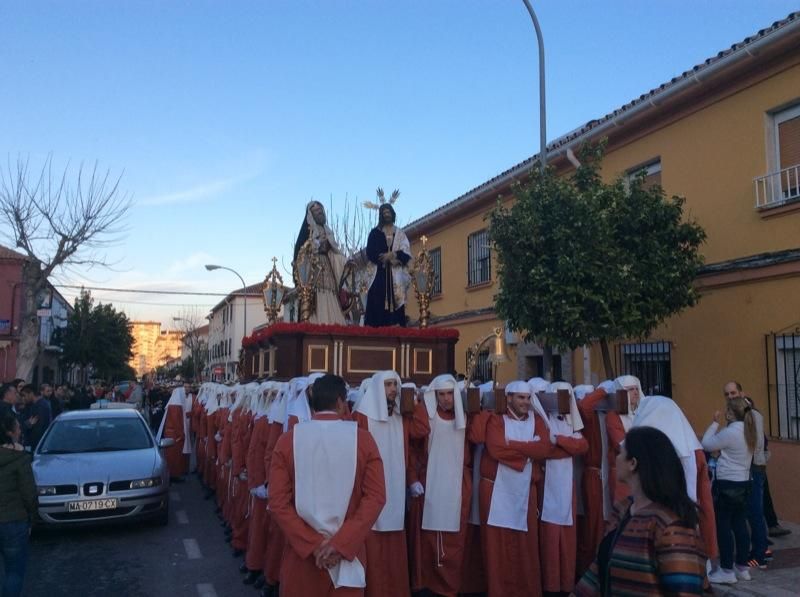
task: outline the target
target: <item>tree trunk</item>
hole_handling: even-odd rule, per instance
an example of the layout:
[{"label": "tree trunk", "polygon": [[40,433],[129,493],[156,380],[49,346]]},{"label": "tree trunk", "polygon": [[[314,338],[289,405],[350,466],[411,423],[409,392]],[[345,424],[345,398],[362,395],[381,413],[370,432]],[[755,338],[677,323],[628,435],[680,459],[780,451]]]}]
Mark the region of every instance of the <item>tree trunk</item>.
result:
[{"label": "tree trunk", "polygon": [[32,379],[32,373],[39,351],[40,320],[36,314],[37,308],[37,298],[41,289],[44,285],[41,270],[38,262],[27,262],[23,269],[23,307],[21,316],[20,337],[17,355],[16,368],[16,377],[23,379],[29,383]]},{"label": "tree trunk", "polygon": [[604,367],[607,379],[612,379],[612,380],[616,377],[611,359],[609,348],[607,340],[603,338],[604,339],[600,339],[600,343]]},{"label": "tree trunk", "polygon": [[546,381],[553,382],[553,354],[551,346],[543,346],[543,376]]}]

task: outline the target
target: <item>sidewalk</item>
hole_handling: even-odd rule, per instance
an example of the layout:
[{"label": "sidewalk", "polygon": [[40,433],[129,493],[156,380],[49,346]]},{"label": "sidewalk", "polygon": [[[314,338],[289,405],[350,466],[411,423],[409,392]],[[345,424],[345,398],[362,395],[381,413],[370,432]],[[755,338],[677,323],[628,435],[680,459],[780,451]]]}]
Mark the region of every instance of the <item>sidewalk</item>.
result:
[{"label": "sidewalk", "polygon": [[786,597],[800,595],[800,525],[782,521],[781,525],[791,530],[791,534],[784,537],[770,539],[775,543],[771,548],[774,553],[774,560],[770,562],[767,570],[751,569],[752,581],[748,582],[741,581],[734,585],[713,585],[714,595],[727,596],[753,596]]}]

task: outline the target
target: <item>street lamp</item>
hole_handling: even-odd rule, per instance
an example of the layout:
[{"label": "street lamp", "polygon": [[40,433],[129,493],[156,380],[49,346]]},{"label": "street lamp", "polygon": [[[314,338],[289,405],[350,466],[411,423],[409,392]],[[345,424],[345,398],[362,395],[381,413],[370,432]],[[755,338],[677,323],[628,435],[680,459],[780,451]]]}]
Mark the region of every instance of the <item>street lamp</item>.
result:
[{"label": "street lamp", "polygon": [[540,131],[540,146],[539,163],[541,172],[544,173],[547,158],[546,145],[546,118],[545,85],[545,58],[543,36],[538,19],[529,0],[523,0],[524,5],[528,11],[534,26],[537,38],[539,59],[539,109]]},{"label": "street lamp", "polygon": [[247,287],[245,282],[242,276],[236,271],[231,268],[225,266],[210,264],[206,264],[205,267],[207,271],[213,271],[219,269],[223,269],[231,272],[235,274],[241,281],[243,285],[244,309],[244,316],[243,320],[244,328],[244,335],[247,336]]}]

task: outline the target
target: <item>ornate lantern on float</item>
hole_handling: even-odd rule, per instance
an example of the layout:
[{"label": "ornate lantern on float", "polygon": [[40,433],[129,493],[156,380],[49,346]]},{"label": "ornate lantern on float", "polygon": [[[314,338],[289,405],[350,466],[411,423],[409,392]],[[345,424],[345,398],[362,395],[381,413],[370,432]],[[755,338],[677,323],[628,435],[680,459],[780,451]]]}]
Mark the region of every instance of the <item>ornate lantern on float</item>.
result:
[{"label": "ornate lantern on float", "polygon": [[273,267],[271,271],[266,277],[262,287],[262,292],[264,303],[264,309],[266,313],[268,322],[270,325],[276,322],[283,300],[285,291],[282,278],[277,269],[277,257],[272,257]]},{"label": "ornate lantern on float", "polygon": [[415,261],[412,280],[414,285],[416,297],[419,305],[419,324],[420,328],[425,328],[428,326],[430,315],[429,307],[431,298],[433,278],[434,274],[432,261],[426,247],[428,238],[424,235],[420,238],[422,245],[420,252]]}]

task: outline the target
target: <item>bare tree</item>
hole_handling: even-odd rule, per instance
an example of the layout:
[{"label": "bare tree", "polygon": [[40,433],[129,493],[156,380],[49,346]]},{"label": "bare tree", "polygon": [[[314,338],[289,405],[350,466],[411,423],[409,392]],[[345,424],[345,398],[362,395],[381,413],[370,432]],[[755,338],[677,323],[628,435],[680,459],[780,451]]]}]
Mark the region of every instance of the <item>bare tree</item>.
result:
[{"label": "bare tree", "polygon": [[343,203],[343,209],[339,212],[333,210],[333,197],[330,198],[327,213],[328,224],[333,232],[340,249],[347,259],[353,259],[357,253],[366,247],[367,240],[371,227],[365,215],[365,209],[359,206],[358,200],[353,207],[348,196],[346,195]]},{"label": "bare tree", "polygon": [[183,333],[185,343],[188,344],[193,371],[194,381],[200,380],[200,372],[205,365],[206,360],[205,355],[207,348],[200,339],[199,328],[204,325],[204,317],[198,307],[185,307],[177,316],[173,318],[177,328]]},{"label": "bare tree", "polygon": [[20,339],[16,368],[16,376],[29,381],[39,350],[38,343],[40,323],[37,314],[37,300],[48,288],[50,275],[72,268],[108,267],[108,263],[102,251],[122,239],[125,232],[124,222],[131,205],[131,199],[119,191],[121,176],[113,178],[109,171],[99,171],[97,163],[90,169],[81,164],[74,173],[68,164],[62,172],[54,172],[52,156],[48,156],[39,172],[33,171],[27,159],[19,158],[12,164],[10,160],[5,168],[0,168],[0,233],[27,257],[23,270],[23,294]]}]

